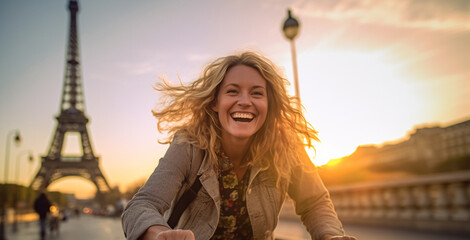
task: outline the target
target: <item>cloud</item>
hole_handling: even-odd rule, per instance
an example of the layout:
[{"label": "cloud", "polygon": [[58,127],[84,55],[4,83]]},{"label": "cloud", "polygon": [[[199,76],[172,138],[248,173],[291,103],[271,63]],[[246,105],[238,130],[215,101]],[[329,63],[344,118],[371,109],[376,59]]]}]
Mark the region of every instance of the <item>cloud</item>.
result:
[{"label": "cloud", "polygon": [[370,0],[318,0],[314,1],[304,0],[300,0],[292,5],[297,14],[307,16],[341,20],[352,20],[361,23],[372,23],[377,24],[411,28],[451,29],[454,30],[470,30],[470,1],[466,0],[399,0],[401,1],[391,0],[372,1]]}]

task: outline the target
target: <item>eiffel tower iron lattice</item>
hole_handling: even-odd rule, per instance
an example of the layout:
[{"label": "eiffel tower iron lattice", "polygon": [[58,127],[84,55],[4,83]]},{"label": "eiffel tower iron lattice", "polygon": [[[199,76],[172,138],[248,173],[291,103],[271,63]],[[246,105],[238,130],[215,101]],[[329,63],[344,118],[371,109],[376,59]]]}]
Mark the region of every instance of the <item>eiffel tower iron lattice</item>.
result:
[{"label": "eiffel tower iron lattice", "polygon": [[[77,15],[79,8],[77,0],[70,0],[68,6],[70,13],[70,19],[68,47],[63,89],[59,116],[56,117],[57,121],[57,126],[46,156],[42,156],[42,160],[40,168],[30,185],[34,189],[46,189],[53,182],[64,177],[73,176],[82,177],[91,181],[96,187],[99,193],[105,192],[111,189],[99,166],[99,158],[95,156],[91,143],[87,128],[88,119],[85,112],[83,89],[81,77],[77,26]],[[69,133],[77,133],[81,136],[80,139],[82,155],[67,156],[63,152],[65,136]]]}]

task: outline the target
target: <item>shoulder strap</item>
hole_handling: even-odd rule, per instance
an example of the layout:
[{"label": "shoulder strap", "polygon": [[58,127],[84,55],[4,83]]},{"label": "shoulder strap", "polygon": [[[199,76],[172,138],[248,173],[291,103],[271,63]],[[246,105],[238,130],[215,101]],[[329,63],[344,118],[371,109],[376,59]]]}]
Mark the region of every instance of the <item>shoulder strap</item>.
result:
[{"label": "shoulder strap", "polygon": [[175,227],[184,211],[192,201],[196,198],[197,194],[201,187],[202,186],[199,178],[200,176],[198,175],[195,180],[191,187],[183,193],[182,197],[179,199],[175,206],[167,223],[172,229]]}]

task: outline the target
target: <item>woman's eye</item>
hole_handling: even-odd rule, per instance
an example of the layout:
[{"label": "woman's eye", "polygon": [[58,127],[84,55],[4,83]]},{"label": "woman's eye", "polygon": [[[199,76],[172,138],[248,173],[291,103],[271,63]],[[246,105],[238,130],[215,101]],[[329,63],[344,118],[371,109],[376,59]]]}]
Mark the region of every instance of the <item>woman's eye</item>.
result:
[{"label": "woman's eye", "polygon": [[234,89],[229,89],[228,88],[227,93],[236,93],[238,92]]},{"label": "woman's eye", "polygon": [[254,93],[253,91],[253,95],[263,96],[264,94],[264,93],[259,91],[255,91]]}]

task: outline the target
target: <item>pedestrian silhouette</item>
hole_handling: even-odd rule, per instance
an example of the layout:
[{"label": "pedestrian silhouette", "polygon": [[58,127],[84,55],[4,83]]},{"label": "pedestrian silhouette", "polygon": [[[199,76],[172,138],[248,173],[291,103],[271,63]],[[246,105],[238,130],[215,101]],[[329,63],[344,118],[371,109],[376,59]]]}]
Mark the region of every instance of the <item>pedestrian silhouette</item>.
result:
[{"label": "pedestrian silhouette", "polygon": [[51,204],[49,200],[44,192],[42,192],[36,199],[34,203],[34,210],[38,213],[39,217],[40,231],[40,235],[41,239],[45,239],[46,231],[47,220],[47,216],[50,211],[50,208]]}]

